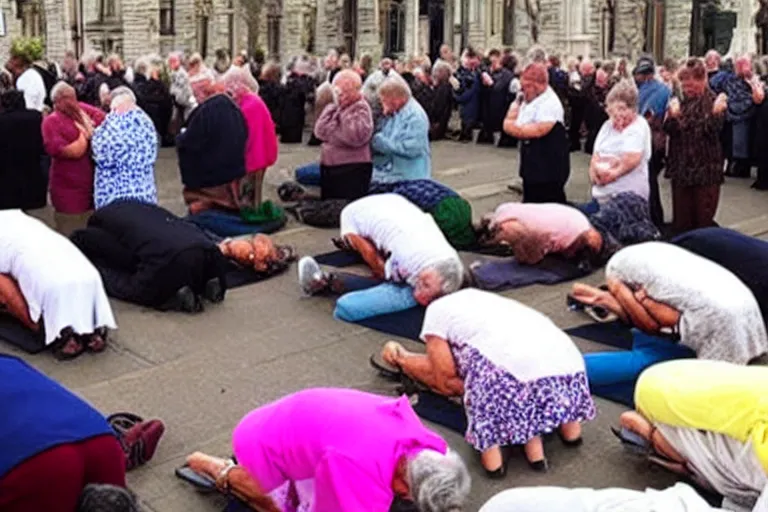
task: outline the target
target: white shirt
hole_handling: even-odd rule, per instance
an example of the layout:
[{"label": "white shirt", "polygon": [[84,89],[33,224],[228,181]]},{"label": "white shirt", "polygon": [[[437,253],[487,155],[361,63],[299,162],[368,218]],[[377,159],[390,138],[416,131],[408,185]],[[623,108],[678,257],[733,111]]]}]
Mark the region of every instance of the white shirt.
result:
[{"label": "white shirt", "polygon": [[23,73],[19,77],[16,82],[16,88],[24,93],[26,108],[32,110],[42,111],[45,105],[46,91],[44,82],[39,72],[30,67]]},{"label": "white shirt", "polygon": [[385,266],[385,277],[391,281],[412,283],[419,273],[437,263],[454,260],[460,267],[461,263],[457,252],[447,241],[432,217],[398,194],[376,194],[359,199],[346,206],[341,212],[341,235],[355,234],[368,239],[381,251],[390,254]]},{"label": "white shirt", "polygon": [[610,488],[599,490],[583,488],[570,489],[559,487],[525,487],[507,490],[496,495],[483,505],[479,512],[713,512],[722,510],[710,507],[688,484],[678,483],[673,487],[660,491],[649,489],[644,492],[626,489]]},{"label": "white shirt", "polygon": [[641,153],[642,157],[639,165],[613,182],[606,185],[592,185],[592,195],[595,200],[606,199],[623,192],[632,192],[648,200],[649,194],[648,164],[652,154],[651,143],[651,131],[647,122],[642,116],[637,116],[635,120],[621,132],[617,131],[610,119],[604,123],[596,138],[594,146],[594,153],[601,155],[609,155],[619,157],[627,153]]},{"label": "white shirt", "polygon": [[530,102],[524,102],[520,108],[517,120],[517,124],[521,125],[544,122],[556,122],[564,123],[564,110],[561,102],[559,98],[552,88],[548,86],[545,92],[540,95]]},{"label": "white shirt", "polygon": [[454,344],[466,344],[476,349],[497,367],[507,371],[520,381],[527,382],[546,377],[572,374],[586,371],[583,357],[570,338],[545,315],[517,301],[489,292],[468,288],[440,298],[428,305],[421,333],[421,339],[425,342],[428,335],[436,336]]}]

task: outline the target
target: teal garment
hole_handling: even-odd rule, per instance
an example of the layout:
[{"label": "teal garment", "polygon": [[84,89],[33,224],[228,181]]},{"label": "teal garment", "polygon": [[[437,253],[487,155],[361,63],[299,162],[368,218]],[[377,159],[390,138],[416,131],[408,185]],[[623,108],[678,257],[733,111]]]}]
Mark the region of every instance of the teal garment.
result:
[{"label": "teal garment", "polygon": [[391,116],[382,118],[378,131],[374,134],[371,144],[373,152],[373,171],[372,182],[379,183],[387,183],[406,180],[427,179],[431,178],[431,156],[429,138],[429,121],[427,115],[419,103],[411,97],[400,111]]},{"label": "teal garment", "polygon": [[413,290],[410,286],[391,283],[383,283],[370,288],[346,293],[337,300],[334,317],[347,322],[357,322],[372,317],[409,309],[418,305],[413,296]]}]

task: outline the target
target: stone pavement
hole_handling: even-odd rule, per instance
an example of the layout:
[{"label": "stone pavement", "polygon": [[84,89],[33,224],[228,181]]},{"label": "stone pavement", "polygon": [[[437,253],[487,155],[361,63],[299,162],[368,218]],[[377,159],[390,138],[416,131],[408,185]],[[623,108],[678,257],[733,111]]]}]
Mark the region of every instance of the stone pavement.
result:
[{"label": "stone pavement", "polygon": [[[57,362],[47,353],[25,358],[46,373],[82,395],[105,413],[128,411],[165,420],[168,429],[153,462],[129,474],[129,485],[138,493],[147,511],[168,512],[219,511],[223,504],[217,497],[200,495],[174,477],[173,469],[183,463],[186,455],[196,450],[225,456],[231,453],[229,433],[247,411],[290,392],[313,386],[343,386],[392,394],[392,386],[377,377],[368,365],[367,358],[387,340],[384,335],[332,319],[332,301],[301,296],[293,270],[265,282],[231,291],[224,303],[195,316],[173,313],[160,313],[113,300],[119,326],[106,353],[98,355],[85,355],[72,362]],[[512,486],[545,485],[641,488],[670,485],[674,478],[623,452],[609,430],[623,408],[597,398],[599,417],[584,427],[584,445],[578,449],[566,449],[556,440],[547,445],[551,470],[545,475],[530,472],[521,453],[511,460],[507,478],[497,483],[484,478],[477,454],[458,435],[442,430],[452,447],[462,453],[474,478],[470,511],[474,511],[494,493]],[[434,177],[458,190],[471,200],[477,217],[502,202],[520,199],[506,188],[516,175],[517,151],[443,142],[433,145]],[[768,229],[768,195],[748,189],[750,181],[729,179],[723,190],[718,220],[723,225],[739,224],[756,235]],[[565,296],[569,284],[554,286],[533,286],[506,294],[548,314],[559,326],[566,328],[585,322],[585,317],[566,311]],[[174,151],[162,150],[157,172],[162,205],[181,215],[184,211]],[[294,245],[301,254],[314,254],[332,249],[328,239],[335,231],[310,228],[292,222],[275,238]],[[268,172],[266,194],[274,199],[280,171],[317,158],[318,150],[302,146],[282,146],[279,163]],[[587,200],[589,190],[587,175],[588,157],[575,153],[568,195],[573,200]],[[576,340],[583,352],[603,349],[597,344]],[[669,213],[669,189],[665,181],[663,191]],[[598,284],[603,274],[599,272],[586,280]],[[49,220],[49,210],[39,214]]]}]

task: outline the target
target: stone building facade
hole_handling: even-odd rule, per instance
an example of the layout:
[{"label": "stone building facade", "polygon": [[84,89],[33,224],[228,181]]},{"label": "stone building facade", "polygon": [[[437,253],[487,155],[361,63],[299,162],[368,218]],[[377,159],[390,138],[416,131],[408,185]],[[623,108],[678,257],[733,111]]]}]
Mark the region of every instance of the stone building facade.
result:
[{"label": "stone building facade", "polygon": [[45,39],[47,55],[52,59],[61,59],[66,51],[74,51],[78,54],[90,49],[121,54],[129,62],[141,56],[154,53],[165,54],[173,50],[181,50],[189,53],[197,51],[210,58],[216,49],[223,48],[233,52],[247,47],[248,32],[239,0],[0,0],[0,10],[5,21],[5,34],[0,36],[0,52],[6,55],[12,39],[17,36],[41,36]]}]

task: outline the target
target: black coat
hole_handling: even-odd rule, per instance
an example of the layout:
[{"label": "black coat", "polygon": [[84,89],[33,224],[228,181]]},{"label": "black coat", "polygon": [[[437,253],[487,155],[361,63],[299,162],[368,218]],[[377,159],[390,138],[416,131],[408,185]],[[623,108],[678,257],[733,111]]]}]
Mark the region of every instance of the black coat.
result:
[{"label": "black coat", "polygon": [[219,94],[205,101],[193,111],[186,125],[186,130],[177,137],[176,144],[182,182],[186,188],[198,189],[226,184],[245,175],[245,150],[248,134],[247,124],[238,106],[227,95]]},{"label": "black coat", "polygon": [[292,143],[301,142],[305,122],[306,112],[305,105],[310,101],[313,96],[314,90],[314,84],[312,78],[306,75],[292,74],[288,78],[281,99],[281,112],[280,116],[281,124],[281,138],[282,142]]},{"label": "black coat", "polygon": [[173,98],[170,93],[168,87],[161,80],[148,79],[141,75],[137,75],[134,80],[133,87],[137,100],[138,106],[144,110],[151,119],[162,140],[167,137],[170,120],[173,112]]},{"label": "black coat", "polygon": [[432,103],[432,107],[428,114],[430,122],[430,139],[437,140],[445,138],[454,105],[453,88],[449,82],[443,82],[434,87],[434,95]]},{"label": "black coat", "polygon": [[538,185],[553,184],[563,186],[567,181],[570,174],[570,158],[569,145],[565,128],[559,121],[548,134],[538,139],[520,140],[520,176],[525,182]]},{"label": "black coat", "polygon": [[109,77],[101,72],[96,71],[92,73],[88,73],[85,78],[85,82],[81,86],[78,91],[78,100],[100,108],[101,108],[101,103],[99,95],[99,91],[101,84],[105,83]]},{"label": "black coat", "polygon": [[47,200],[47,180],[41,165],[41,158],[45,154],[41,130],[42,116],[38,111],[22,109],[20,110],[8,110],[0,113],[0,174],[0,209],[32,209],[45,207]]},{"label": "black coat", "polygon": [[278,131],[280,126],[281,112],[280,108],[281,104],[281,99],[283,92],[283,87],[279,83],[271,81],[260,81],[259,94],[269,110],[273,121],[278,129]]},{"label": "black coat", "polygon": [[422,107],[429,117],[435,94],[433,89],[430,84],[426,84],[420,80],[415,80],[411,86],[412,93],[414,98]]},{"label": "black coat", "polygon": [[489,132],[502,132],[503,121],[511,103],[514,99],[509,92],[509,87],[514,76],[512,72],[505,68],[500,68],[492,73],[493,85],[485,88],[487,95],[487,99],[484,105],[484,112],[483,121],[484,129]]}]

